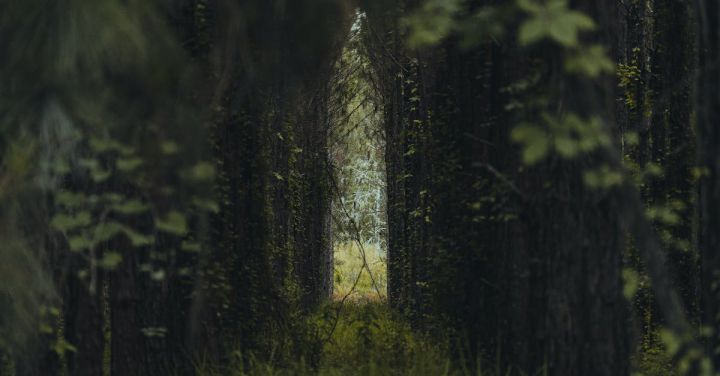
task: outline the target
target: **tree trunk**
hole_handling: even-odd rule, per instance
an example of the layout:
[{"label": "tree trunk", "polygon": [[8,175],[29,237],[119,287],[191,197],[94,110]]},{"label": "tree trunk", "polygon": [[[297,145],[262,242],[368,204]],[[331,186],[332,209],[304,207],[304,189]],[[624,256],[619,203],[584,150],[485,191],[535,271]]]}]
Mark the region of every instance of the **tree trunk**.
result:
[{"label": "tree trunk", "polygon": [[720,345],[720,320],[720,290],[717,286],[720,279],[720,253],[717,249],[720,245],[720,160],[717,155],[720,147],[720,64],[720,3],[708,0],[698,0],[699,38],[699,71],[697,83],[697,118],[698,160],[704,172],[699,184],[699,197],[698,201],[699,219],[698,249],[701,257],[701,319],[702,325],[715,329],[705,342],[707,352],[711,357],[716,369],[720,369],[720,354],[717,350]]}]

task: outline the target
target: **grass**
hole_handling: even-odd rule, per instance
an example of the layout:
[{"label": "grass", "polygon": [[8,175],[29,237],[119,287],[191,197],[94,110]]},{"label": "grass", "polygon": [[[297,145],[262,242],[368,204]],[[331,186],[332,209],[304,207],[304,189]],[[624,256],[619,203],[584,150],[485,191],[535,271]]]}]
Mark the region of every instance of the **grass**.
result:
[{"label": "grass", "polygon": [[347,300],[339,311],[340,302],[330,302],[319,310],[311,319],[311,325],[316,325],[322,333],[327,333],[334,327],[331,335],[322,345],[320,363],[314,367],[301,359],[282,366],[267,363],[250,361],[249,366],[220,371],[207,369],[199,369],[197,374],[207,376],[304,376],[308,375],[333,376],[377,376],[381,375],[398,376],[412,375],[423,376],[459,376],[466,375],[452,369],[451,363],[444,346],[421,336],[411,330],[409,326],[401,320],[394,318],[392,313],[384,302],[361,302],[354,300]]},{"label": "grass", "polygon": [[[407,324],[396,318],[383,302],[372,302],[366,303],[351,301],[344,305],[337,325],[330,338],[323,346],[323,354],[318,374],[329,375],[450,375],[450,363],[443,346],[413,332]],[[334,311],[339,303],[334,303],[325,308]],[[321,316],[318,320],[325,320],[325,316]]]},{"label": "grass", "polygon": [[[340,300],[347,296],[350,301],[382,301],[386,299],[387,273],[387,268],[384,254],[373,244],[363,244],[362,249],[365,253],[365,259],[369,267],[370,273],[363,266],[363,259],[360,247],[354,242],[336,244],[334,251],[335,268],[334,275],[334,300]],[[359,279],[353,290],[353,286],[358,278],[358,273],[360,273]]]}]

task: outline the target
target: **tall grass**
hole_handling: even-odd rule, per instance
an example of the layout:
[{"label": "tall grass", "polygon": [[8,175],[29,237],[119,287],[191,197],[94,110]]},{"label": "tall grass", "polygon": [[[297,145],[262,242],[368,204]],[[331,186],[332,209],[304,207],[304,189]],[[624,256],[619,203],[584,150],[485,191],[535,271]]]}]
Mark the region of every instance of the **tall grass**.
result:
[{"label": "tall grass", "polygon": [[[347,300],[339,311],[339,302],[329,302],[308,319],[307,325],[317,328],[319,333],[328,333],[334,327],[328,338],[318,338],[322,343],[320,348],[319,361],[315,365],[303,358],[280,362],[262,361],[252,356],[248,362],[239,362],[219,370],[206,365],[198,366],[197,374],[201,376],[350,376],[524,376],[549,376],[547,369],[531,373],[524,373],[514,368],[507,369],[491,361],[483,361],[476,355],[478,368],[464,367],[457,357],[451,357],[447,340],[427,337],[413,330],[405,321],[398,317],[381,301]],[[666,352],[659,346],[642,351],[633,358],[633,376],[680,376]]]},{"label": "tall grass", "polygon": [[[340,300],[347,295],[349,300],[358,301],[381,301],[385,299],[387,284],[387,268],[385,255],[375,244],[369,243],[363,244],[362,249],[365,255],[364,259],[367,261],[368,268],[363,268],[364,261],[360,247],[354,242],[343,242],[335,245],[334,252],[334,300]],[[355,286],[355,282],[360,272],[359,280]]]},{"label": "tall grass", "polygon": [[[237,361],[218,370],[201,361],[197,364],[197,375],[204,376],[399,376],[547,376],[547,371],[542,370],[528,375],[515,369],[506,369],[490,360],[486,361],[476,354],[471,356],[476,359],[477,369],[464,365],[462,359],[469,359],[468,354],[461,354],[456,357],[451,356],[447,340],[442,338],[431,338],[413,330],[406,321],[388,308],[386,301],[386,287],[387,283],[385,254],[372,244],[363,244],[364,259],[357,244],[349,242],[335,245],[335,278],[333,299],[299,325],[310,328],[309,332],[318,333],[314,337],[306,338],[309,342],[306,347],[321,352],[296,359],[278,359],[267,361],[268,357],[236,356],[246,361]],[[660,343],[653,342],[653,346],[646,348],[634,356],[634,376],[678,376]],[[370,274],[363,266],[366,260]]]},{"label": "tall grass", "polygon": [[[238,376],[302,376],[306,375],[337,376],[413,375],[422,376],[465,376],[453,368],[444,346],[413,332],[410,327],[401,320],[396,319],[383,302],[362,302],[347,300],[340,311],[338,302],[332,302],[321,308],[311,319],[310,325],[317,325],[321,332],[326,332],[333,328],[331,335],[323,341],[319,365],[312,366],[302,358],[285,365],[272,364],[251,359],[246,365],[224,370],[213,370],[208,367],[199,367],[198,375],[215,376],[225,375]],[[336,312],[340,312],[340,317],[335,317]]]}]

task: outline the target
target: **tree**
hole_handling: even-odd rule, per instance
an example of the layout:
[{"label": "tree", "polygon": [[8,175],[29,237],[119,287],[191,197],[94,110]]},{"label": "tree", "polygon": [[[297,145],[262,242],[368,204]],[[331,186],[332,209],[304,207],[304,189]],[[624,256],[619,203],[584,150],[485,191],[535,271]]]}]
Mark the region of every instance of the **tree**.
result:
[{"label": "tree", "polygon": [[720,344],[720,334],[717,330],[718,326],[718,291],[716,287],[720,265],[717,248],[720,243],[718,232],[720,221],[720,190],[720,173],[717,156],[720,139],[718,130],[720,97],[718,91],[720,75],[717,64],[720,52],[720,31],[718,21],[718,4],[707,1],[698,1],[699,35],[699,71],[697,82],[697,124],[698,158],[702,171],[702,177],[699,183],[699,198],[698,202],[699,220],[698,248],[701,259],[701,322],[705,326],[713,330],[706,342],[706,349],[713,362],[716,369],[720,368],[720,359],[716,350]]}]

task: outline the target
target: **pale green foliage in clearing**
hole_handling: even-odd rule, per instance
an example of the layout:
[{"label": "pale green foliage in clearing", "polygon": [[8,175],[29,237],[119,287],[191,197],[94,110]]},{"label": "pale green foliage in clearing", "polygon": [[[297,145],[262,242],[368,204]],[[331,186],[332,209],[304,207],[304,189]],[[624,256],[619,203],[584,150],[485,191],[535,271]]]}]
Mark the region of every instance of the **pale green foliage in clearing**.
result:
[{"label": "pale green foliage in clearing", "polygon": [[[364,243],[372,243],[384,248],[387,229],[385,210],[385,179],[384,146],[380,106],[374,99],[377,94],[370,82],[371,78],[370,62],[363,51],[364,47],[358,32],[350,38],[343,52],[340,65],[349,72],[342,90],[336,93],[337,100],[345,105],[345,118],[331,129],[329,154],[334,167],[334,176],[337,187],[333,199],[334,239],[339,243],[359,240]],[[359,30],[362,26],[362,16],[358,15],[355,26]]]}]

